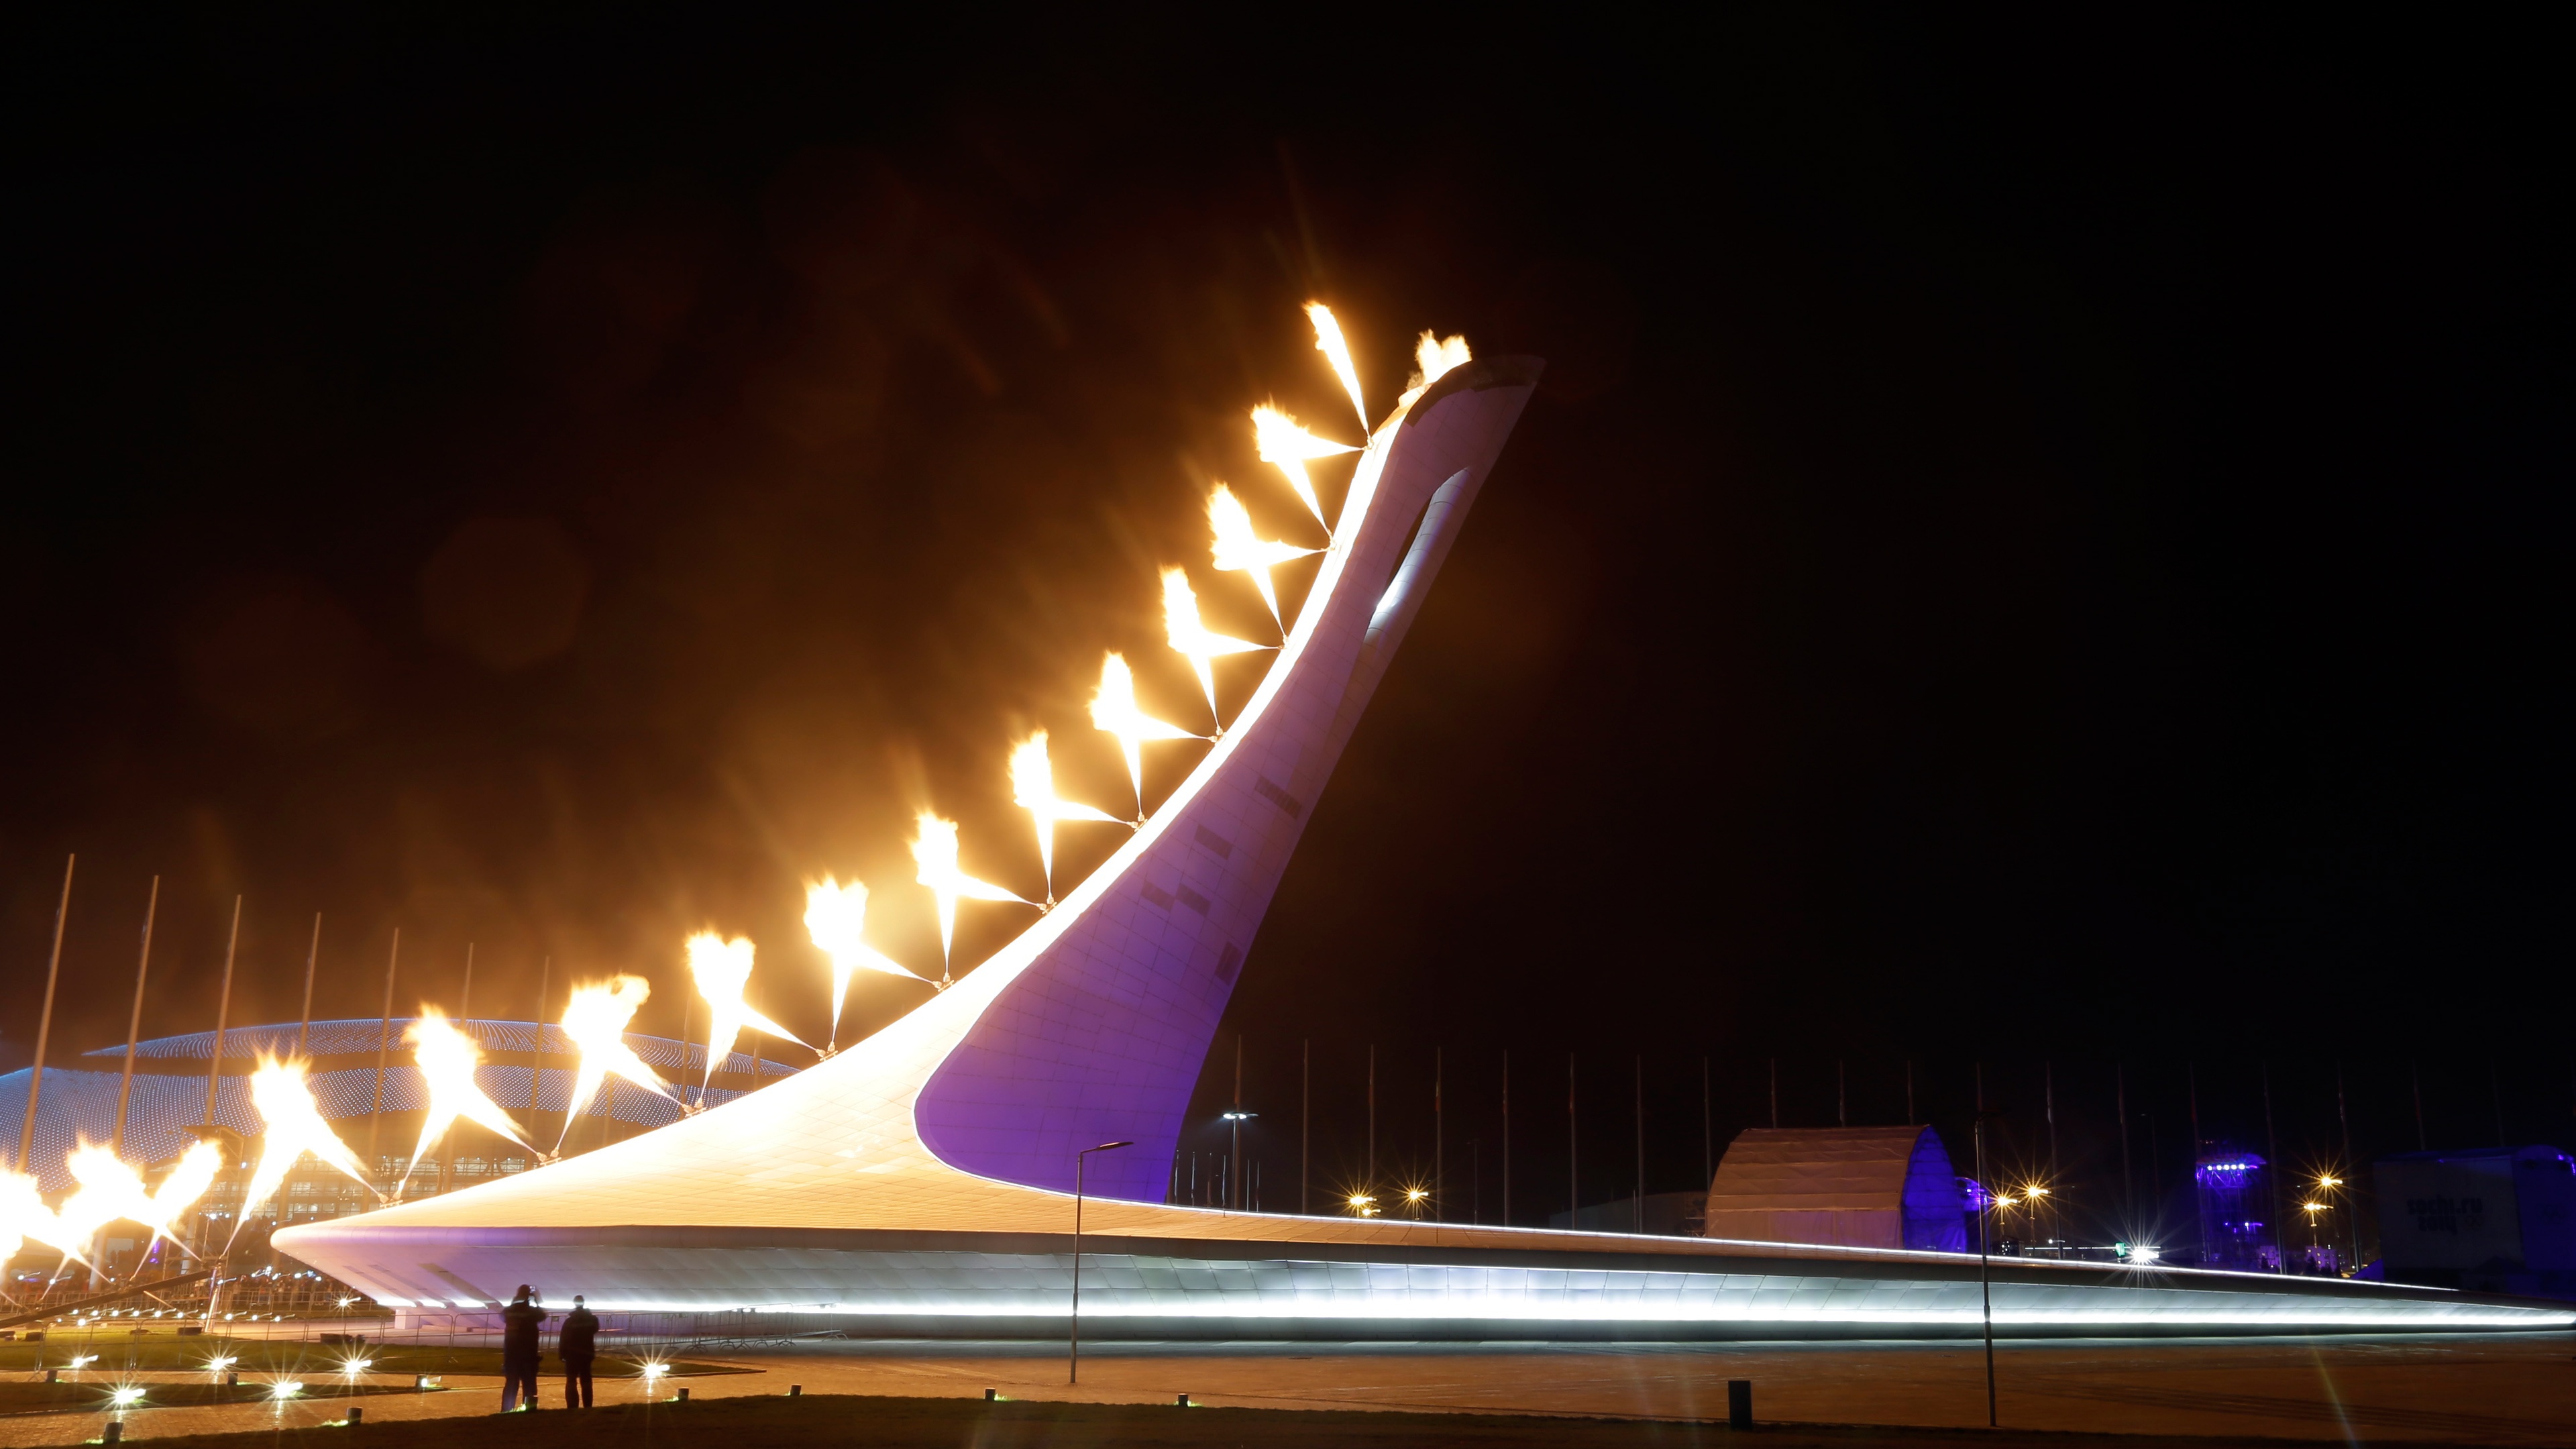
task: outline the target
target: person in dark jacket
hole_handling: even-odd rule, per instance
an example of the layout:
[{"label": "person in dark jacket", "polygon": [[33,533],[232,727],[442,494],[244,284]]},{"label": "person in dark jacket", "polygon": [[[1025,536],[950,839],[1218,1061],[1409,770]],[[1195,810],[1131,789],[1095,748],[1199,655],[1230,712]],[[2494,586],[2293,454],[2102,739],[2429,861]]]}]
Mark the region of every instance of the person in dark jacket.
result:
[{"label": "person in dark jacket", "polygon": [[539,1331],[545,1314],[533,1301],[536,1296],[530,1285],[520,1285],[511,1304],[503,1310],[504,1330],[502,1349],[502,1413],[516,1410],[523,1395],[528,1409],[538,1408]]},{"label": "person in dark jacket", "polygon": [[565,1316],[559,1331],[559,1349],[566,1380],[566,1401],[568,1409],[593,1407],[593,1367],[595,1356],[595,1340],[599,1323],[597,1316],[587,1309],[582,1295],[575,1295],[573,1310]]}]

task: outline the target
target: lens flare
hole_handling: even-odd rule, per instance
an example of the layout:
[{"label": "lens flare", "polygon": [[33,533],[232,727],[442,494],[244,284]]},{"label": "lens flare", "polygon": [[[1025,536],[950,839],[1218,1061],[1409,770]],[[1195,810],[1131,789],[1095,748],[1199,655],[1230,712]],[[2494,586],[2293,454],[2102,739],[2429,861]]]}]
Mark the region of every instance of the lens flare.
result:
[{"label": "lens flare", "polygon": [[1409,379],[1403,402],[1408,404],[1449,371],[1472,360],[1469,347],[1464,336],[1454,335],[1444,340],[1427,329],[1419,337],[1416,350],[1417,370]]},{"label": "lens flare", "polygon": [[556,1149],[559,1155],[573,1119],[586,1110],[612,1074],[676,1102],[664,1083],[624,1041],[625,1029],[650,995],[649,983],[636,975],[619,974],[609,982],[575,986],[562,1017],[561,1027],[577,1048],[580,1063]]},{"label": "lens flare", "polygon": [[406,1028],[404,1039],[412,1047],[416,1065],[428,1090],[429,1102],[415,1150],[395,1191],[398,1198],[412,1173],[433,1144],[439,1143],[460,1116],[537,1153],[512,1120],[478,1085],[474,1077],[480,1062],[479,1046],[438,1011],[425,1007],[419,1019]]},{"label": "lens flare", "polygon": [[1105,655],[1101,681],[1091,704],[1091,718],[1096,728],[1119,739],[1136,798],[1139,822],[1145,815],[1141,781],[1141,744],[1148,741],[1195,739],[1204,738],[1143,714],[1135,701],[1132,672],[1121,654],[1113,651]]},{"label": "lens flare", "polygon": [[1015,802],[1032,813],[1050,905],[1055,899],[1052,881],[1052,855],[1056,825],[1067,820],[1126,824],[1093,807],[1061,799],[1054,791],[1046,730],[1039,730],[1015,748],[1009,761]]},{"label": "lens flare", "polygon": [[322,1116],[307,1079],[307,1065],[302,1059],[279,1060],[264,1053],[248,1084],[252,1103],[262,1122],[263,1150],[247,1188],[233,1234],[235,1239],[252,1211],[278,1191],[291,1168],[308,1152],[374,1193],[375,1189],[355,1153],[343,1143]]},{"label": "lens flare", "polygon": [[1212,658],[1271,647],[1218,635],[1206,629],[1200,619],[1196,599],[1183,569],[1166,567],[1162,573],[1167,638],[1169,646],[1189,659],[1220,730],[1224,724],[1218,713],[1212,670]]},{"label": "lens flare", "polygon": [[755,944],[747,938],[726,939],[712,932],[703,932],[689,938],[686,944],[693,981],[710,1010],[707,1066],[700,1097],[701,1104],[718,1063],[730,1055],[742,1029],[749,1028],[814,1050],[791,1032],[750,1007],[743,997],[755,959]]},{"label": "lens flare", "polygon": [[1247,510],[1226,484],[1220,482],[1214,485],[1207,508],[1214,537],[1213,564],[1219,570],[1246,572],[1284,633],[1284,620],[1277,601],[1271,570],[1278,565],[1319,551],[1257,537]]},{"label": "lens flare", "polygon": [[813,944],[830,958],[832,974],[832,1026],[829,1044],[837,1048],[837,1029],[849,984],[860,968],[927,983],[930,979],[878,952],[862,940],[869,889],[857,879],[843,885],[828,876],[821,881],[807,883],[808,905],[804,918]]},{"label": "lens flare", "polygon": [[1311,460],[1360,450],[1354,446],[1336,444],[1316,437],[1275,407],[1267,404],[1252,409],[1258,458],[1279,468],[1293,489],[1319,521],[1330,527],[1304,464]]},{"label": "lens flare", "polygon": [[1316,348],[1325,354],[1331,367],[1344,386],[1352,401],[1364,436],[1369,430],[1368,414],[1352,355],[1338,322],[1327,305],[1311,301],[1304,309],[1316,333]]},{"label": "lens flare", "polygon": [[951,959],[956,906],[961,898],[1037,906],[1000,886],[966,875],[959,866],[958,825],[926,811],[917,816],[917,836],[911,847],[917,866],[917,882],[933,892],[937,905],[943,952],[943,981],[954,978]]}]

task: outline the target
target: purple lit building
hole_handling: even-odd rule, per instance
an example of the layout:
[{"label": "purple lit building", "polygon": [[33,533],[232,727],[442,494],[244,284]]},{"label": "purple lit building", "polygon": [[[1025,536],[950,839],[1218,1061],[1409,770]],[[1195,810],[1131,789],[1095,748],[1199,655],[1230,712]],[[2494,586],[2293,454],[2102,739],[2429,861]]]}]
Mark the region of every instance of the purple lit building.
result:
[{"label": "purple lit building", "polygon": [[2200,1234],[2201,1266],[2242,1270],[2277,1269],[2269,1165],[2259,1154],[2240,1152],[2201,1157],[2194,1172]]}]

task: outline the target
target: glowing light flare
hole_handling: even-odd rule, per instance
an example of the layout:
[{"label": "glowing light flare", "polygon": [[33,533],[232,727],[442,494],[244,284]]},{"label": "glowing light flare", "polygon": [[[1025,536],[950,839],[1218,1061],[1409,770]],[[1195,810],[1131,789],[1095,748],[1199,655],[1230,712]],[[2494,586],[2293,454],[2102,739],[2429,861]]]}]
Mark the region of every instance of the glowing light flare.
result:
[{"label": "glowing light flare", "polygon": [[1279,468],[1295,492],[1329,533],[1329,525],[1304,464],[1314,459],[1359,451],[1357,447],[1337,444],[1318,438],[1297,424],[1291,416],[1266,403],[1252,410],[1258,458]]},{"label": "glowing light flare", "polygon": [[1219,571],[1246,572],[1284,633],[1284,621],[1276,596],[1271,569],[1294,559],[1320,551],[1260,538],[1255,534],[1248,511],[1226,484],[1218,482],[1211,493],[1208,510],[1213,536],[1213,564]]},{"label": "glowing light flare", "polygon": [[1032,814],[1050,905],[1055,899],[1052,881],[1052,856],[1056,826],[1065,821],[1127,824],[1093,807],[1063,799],[1055,793],[1048,747],[1048,733],[1042,729],[1014,748],[1009,761],[1015,802]]},{"label": "glowing light flare", "polygon": [[145,1389],[141,1386],[130,1385],[114,1388],[110,1394],[110,1400],[113,1406],[119,1409],[127,1408],[141,1401],[145,1396]]},{"label": "glowing light flare", "polygon": [[937,905],[943,955],[943,981],[952,977],[953,934],[956,908],[961,898],[1035,906],[1039,903],[1031,902],[1002,887],[965,874],[959,866],[958,826],[925,810],[916,817],[917,836],[911,847],[917,866],[916,882],[932,891]]},{"label": "glowing light flare", "polygon": [[837,1046],[837,1028],[850,982],[860,968],[917,981],[929,980],[874,949],[863,940],[868,888],[856,879],[844,885],[828,875],[821,881],[807,883],[808,906],[804,917],[813,944],[829,957],[832,973],[832,1013],[831,1044]]},{"label": "glowing light flare", "polygon": [[305,1386],[302,1381],[286,1380],[273,1381],[269,1386],[270,1395],[273,1400],[281,1401],[295,1397],[301,1393]]},{"label": "glowing light flare", "polygon": [[219,1375],[234,1366],[238,1361],[235,1356],[225,1355],[218,1355],[209,1359],[203,1367],[211,1375]]},{"label": "glowing light flare", "polygon": [[1417,370],[1409,379],[1402,403],[1408,405],[1444,375],[1471,360],[1471,353],[1465,338],[1457,334],[1442,340],[1432,331],[1427,330],[1420,334],[1416,349]]},{"label": "glowing light flare", "polygon": [[1095,727],[1119,739],[1137,802],[1137,815],[1140,823],[1145,813],[1141,781],[1141,745],[1145,742],[1204,738],[1144,714],[1135,700],[1132,672],[1122,655],[1113,651],[1105,655],[1100,686],[1093,697],[1090,713]]},{"label": "glowing light flare", "polygon": [[729,1057],[742,1030],[751,1028],[813,1050],[808,1044],[748,1005],[743,996],[754,965],[756,946],[749,938],[725,938],[713,932],[701,932],[687,939],[686,948],[693,982],[710,1009],[708,1056],[700,1102],[719,1062]]},{"label": "glowing light flare", "polygon": [[460,1116],[534,1152],[538,1151],[520,1132],[515,1122],[481,1089],[474,1078],[482,1057],[478,1045],[435,1009],[424,1007],[421,1016],[405,1029],[404,1039],[411,1047],[430,1099],[416,1147],[396,1190],[396,1197],[431,1146],[440,1141]]},{"label": "glowing light flare", "polygon": [[1316,349],[1324,353],[1332,369],[1350,396],[1364,436],[1369,429],[1368,413],[1350,349],[1336,318],[1327,305],[1311,301],[1304,309],[1316,334]]},{"label": "glowing light flare", "polygon": [[650,993],[649,982],[635,975],[619,974],[607,982],[575,986],[561,1020],[562,1029],[575,1045],[580,1062],[558,1143],[558,1154],[574,1118],[585,1112],[612,1074],[669,1100],[678,1101],[655,1072],[626,1044],[623,1033]]},{"label": "glowing light flare", "polygon": [[1219,635],[1207,630],[1199,616],[1196,598],[1183,569],[1166,567],[1162,572],[1167,639],[1171,648],[1187,657],[1209,703],[1211,716],[1222,730],[1213,681],[1212,658],[1271,647]]}]

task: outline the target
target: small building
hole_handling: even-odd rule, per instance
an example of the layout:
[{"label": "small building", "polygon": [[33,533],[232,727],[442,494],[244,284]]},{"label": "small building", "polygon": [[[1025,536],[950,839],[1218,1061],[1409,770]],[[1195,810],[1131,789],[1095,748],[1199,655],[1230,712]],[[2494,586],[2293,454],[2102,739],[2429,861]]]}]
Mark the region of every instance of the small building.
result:
[{"label": "small building", "polygon": [[1946,1148],[1933,1128],[1905,1126],[1820,1129],[1748,1129],[1733,1139],[1711,1182],[1702,1234],[1710,1238],[1956,1252],[1967,1251],[1964,1195]]},{"label": "small building", "polygon": [[2464,1290],[2576,1299],[2576,1157],[2549,1145],[2420,1152],[2384,1157],[2374,1163],[2385,1276],[2389,1281]]}]

